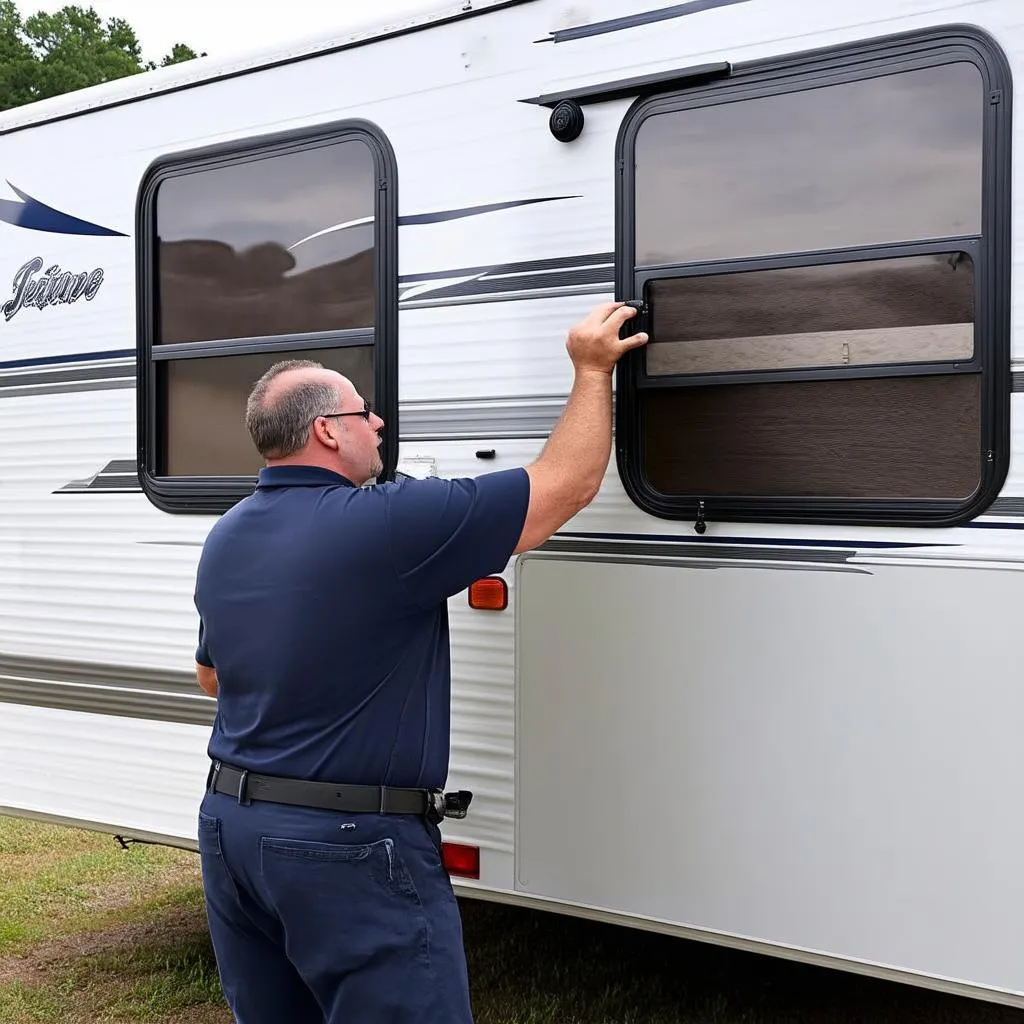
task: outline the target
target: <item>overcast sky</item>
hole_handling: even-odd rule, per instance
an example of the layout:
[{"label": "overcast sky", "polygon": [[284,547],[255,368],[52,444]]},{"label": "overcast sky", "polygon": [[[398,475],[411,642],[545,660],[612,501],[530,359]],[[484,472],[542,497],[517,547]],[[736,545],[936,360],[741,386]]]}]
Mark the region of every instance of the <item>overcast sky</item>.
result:
[{"label": "overcast sky", "polygon": [[[368,4],[358,0],[288,0],[283,4],[265,7],[250,0],[75,0],[82,6],[92,6],[102,18],[121,17],[132,25],[140,39],[145,58],[157,61],[177,42],[183,42],[212,57],[227,55],[237,50],[281,43],[291,38],[302,38],[324,30],[344,29],[352,23],[376,22],[417,12],[437,10],[452,6],[454,0],[374,0]],[[71,0],[19,0],[18,7],[25,16],[38,10],[55,11]],[[346,9],[360,13],[346,13]]]}]

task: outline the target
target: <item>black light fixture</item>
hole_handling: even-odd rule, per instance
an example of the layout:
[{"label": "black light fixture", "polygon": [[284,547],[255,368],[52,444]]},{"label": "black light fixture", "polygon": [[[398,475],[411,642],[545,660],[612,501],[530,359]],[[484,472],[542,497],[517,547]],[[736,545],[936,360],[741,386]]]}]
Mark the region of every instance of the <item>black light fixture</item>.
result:
[{"label": "black light fixture", "polygon": [[549,128],[554,138],[561,142],[566,143],[573,141],[580,135],[583,129],[585,119],[581,104],[573,99],[567,99],[559,102],[553,108],[549,121]]}]

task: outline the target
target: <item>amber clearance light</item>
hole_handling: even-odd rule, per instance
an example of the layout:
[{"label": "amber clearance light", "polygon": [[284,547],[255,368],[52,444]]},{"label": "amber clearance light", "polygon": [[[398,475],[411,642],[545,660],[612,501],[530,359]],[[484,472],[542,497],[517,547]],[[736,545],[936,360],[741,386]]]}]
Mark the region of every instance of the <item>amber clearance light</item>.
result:
[{"label": "amber clearance light", "polygon": [[508,604],[508,589],[505,580],[500,577],[486,577],[477,580],[469,586],[468,597],[470,607],[479,610],[501,611],[506,609]]}]

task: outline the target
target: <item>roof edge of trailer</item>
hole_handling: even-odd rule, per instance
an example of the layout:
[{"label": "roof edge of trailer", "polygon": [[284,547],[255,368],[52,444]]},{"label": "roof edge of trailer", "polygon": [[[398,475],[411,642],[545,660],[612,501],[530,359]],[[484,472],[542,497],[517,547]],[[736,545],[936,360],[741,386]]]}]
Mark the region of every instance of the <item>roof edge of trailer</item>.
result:
[{"label": "roof edge of trailer", "polygon": [[445,7],[405,17],[374,22],[361,21],[357,27],[295,39],[284,45],[238,51],[226,57],[202,57],[179,64],[134,75],[0,112],[0,136],[31,127],[80,116],[85,114],[305,60],[416,32],[526,3],[534,0],[454,0]]}]

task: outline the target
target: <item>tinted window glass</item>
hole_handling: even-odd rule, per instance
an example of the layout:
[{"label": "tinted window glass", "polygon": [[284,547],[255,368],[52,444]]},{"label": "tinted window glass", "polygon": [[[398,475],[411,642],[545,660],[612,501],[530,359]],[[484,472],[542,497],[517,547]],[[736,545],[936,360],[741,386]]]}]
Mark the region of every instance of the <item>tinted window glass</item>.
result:
[{"label": "tinted window glass", "polygon": [[981,75],[972,63],[956,63],[869,79],[654,115],[643,121],[636,139],[636,264],[641,265],[681,263],[974,234],[980,232],[982,135],[985,100]]},{"label": "tinted window glass", "polygon": [[973,264],[964,252],[913,257],[655,280],[648,283],[652,340],[645,352],[649,375],[768,370],[805,367],[933,362],[971,359],[974,351],[974,309]]},{"label": "tinted window glass", "polygon": [[286,359],[311,359],[340,372],[350,379],[363,397],[374,400],[373,345],[340,348],[170,360],[156,364],[159,386],[164,395],[165,422],[160,434],[165,440],[165,474],[176,476],[235,476],[255,475],[264,463],[249,438],[244,421],[246,400],[256,380],[274,363]]},{"label": "tinted window glass", "polygon": [[369,327],[374,323],[374,236],[375,170],[372,152],[364,142],[354,140],[177,175],[160,183],[156,204],[160,319],[156,342],[171,343],[269,336]]}]

